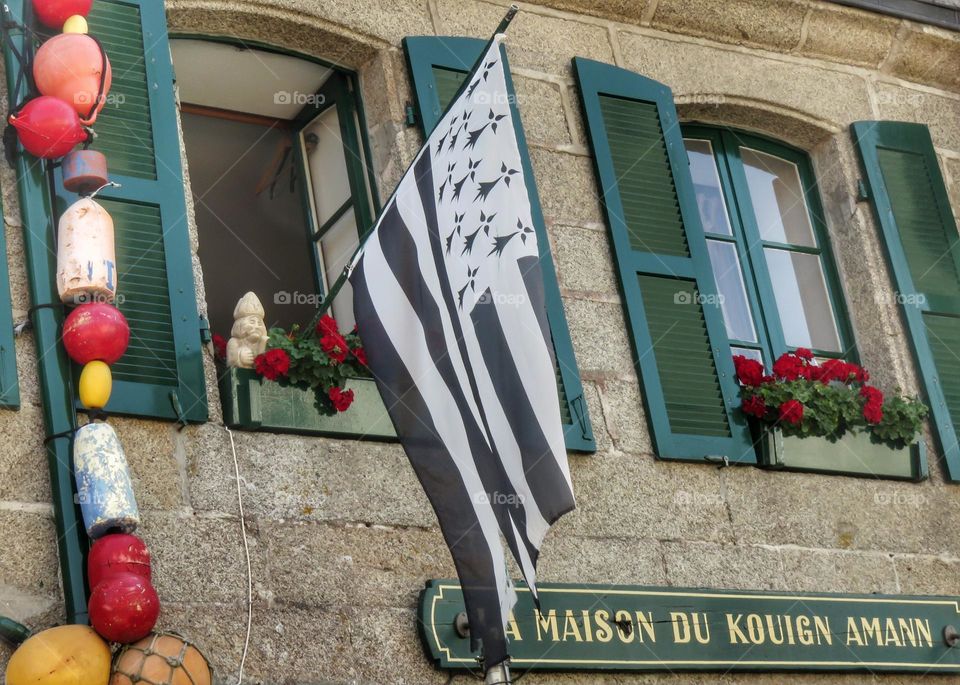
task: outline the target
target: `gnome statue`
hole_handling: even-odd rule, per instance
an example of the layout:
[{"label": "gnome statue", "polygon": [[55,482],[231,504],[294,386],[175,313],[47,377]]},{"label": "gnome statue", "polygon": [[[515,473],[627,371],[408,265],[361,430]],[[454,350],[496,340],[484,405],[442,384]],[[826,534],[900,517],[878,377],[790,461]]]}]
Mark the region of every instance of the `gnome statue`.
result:
[{"label": "gnome statue", "polygon": [[234,310],[234,322],[231,332],[231,337],[227,345],[227,362],[230,367],[253,368],[255,358],[265,351],[268,337],[264,321],[265,311],[256,293],[248,292],[239,301]]}]

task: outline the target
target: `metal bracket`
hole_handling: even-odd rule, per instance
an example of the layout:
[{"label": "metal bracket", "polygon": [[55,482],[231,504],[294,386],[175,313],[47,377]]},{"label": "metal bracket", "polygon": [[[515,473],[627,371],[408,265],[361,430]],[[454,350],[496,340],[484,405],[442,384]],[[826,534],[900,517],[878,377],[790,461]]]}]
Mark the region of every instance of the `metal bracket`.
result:
[{"label": "metal bracket", "polygon": [[460,637],[465,639],[470,636],[470,631],[467,613],[464,611],[457,614],[454,620],[454,627],[457,633]]},{"label": "metal bracket", "polygon": [[172,406],[177,418],[177,422],[180,426],[178,430],[181,430],[186,427],[188,423],[183,411],[182,406],[177,393],[175,390],[171,390],[169,394]]},{"label": "metal bracket", "polygon": [[947,647],[954,648],[960,641],[960,632],[952,625],[947,625],[943,630],[943,639]]},{"label": "metal bracket", "polygon": [[412,104],[408,102],[405,108],[405,124],[409,127],[415,126],[417,122],[417,118],[416,111]]},{"label": "metal bracket", "polygon": [[209,321],[205,315],[199,315],[199,327],[201,339],[201,343],[205,345],[212,341],[212,335],[209,323]]},{"label": "metal bracket", "polygon": [[869,200],[869,193],[866,185],[863,179],[858,179],[857,183],[858,201],[865,201]]}]

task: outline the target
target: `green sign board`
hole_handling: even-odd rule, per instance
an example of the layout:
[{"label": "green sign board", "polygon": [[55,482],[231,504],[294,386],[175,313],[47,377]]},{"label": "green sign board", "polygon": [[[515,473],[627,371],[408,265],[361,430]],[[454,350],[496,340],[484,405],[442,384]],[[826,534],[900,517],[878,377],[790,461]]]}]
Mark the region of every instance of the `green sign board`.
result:
[{"label": "green sign board", "polygon": [[[756,592],[631,586],[541,584],[541,609],[537,612],[528,589],[518,583],[518,603],[507,627],[512,667],[517,670],[714,671],[872,671],[940,673],[960,672],[960,645],[955,628],[960,630],[960,605],[957,598],[939,597]],[[419,608],[421,637],[439,669],[477,669],[478,660],[456,619],[465,609],[458,581],[430,580],[421,595]]]}]

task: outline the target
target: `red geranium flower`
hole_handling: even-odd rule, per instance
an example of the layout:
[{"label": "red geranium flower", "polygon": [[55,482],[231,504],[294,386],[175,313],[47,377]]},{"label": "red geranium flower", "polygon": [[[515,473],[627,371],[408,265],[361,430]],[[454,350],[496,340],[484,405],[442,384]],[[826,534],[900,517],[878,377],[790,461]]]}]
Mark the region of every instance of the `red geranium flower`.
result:
[{"label": "red geranium flower", "polygon": [[349,348],[345,340],[337,333],[329,333],[320,338],[320,345],[324,352],[332,359],[338,363],[343,363],[347,356]]},{"label": "red geranium flower", "polygon": [[789,353],[785,353],[776,360],[773,366],[774,375],[785,380],[792,381],[802,377],[809,377],[810,371],[806,370],[805,362],[798,357]]},{"label": "red geranium flower", "polygon": [[767,408],[763,399],[758,396],[751,396],[744,399],[742,403],[742,411],[747,414],[754,416],[758,418],[762,418],[766,415]]},{"label": "red geranium flower", "polygon": [[860,390],[860,396],[866,399],[866,404],[882,405],[884,400],[883,392],[876,387],[864,385]]},{"label": "red geranium flower", "polygon": [[814,356],[811,350],[803,347],[800,347],[795,350],[794,354],[799,358],[804,360],[809,361],[813,360]]},{"label": "red geranium flower", "polygon": [[354,394],[353,390],[344,390],[338,387],[332,387],[328,392],[328,396],[337,412],[345,412],[351,405],[354,399]]},{"label": "red geranium flower", "polygon": [[863,408],[863,415],[867,422],[873,424],[877,424],[881,422],[883,418],[882,404],[867,402]]},{"label": "red geranium flower", "polygon": [[281,349],[272,349],[256,357],[254,363],[256,372],[268,380],[275,381],[284,376],[288,373],[290,365],[290,359],[287,353]]},{"label": "red geranium flower", "polygon": [[332,334],[335,335],[339,335],[339,329],[336,320],[332,317],[326,314],[321,317],[316,326],[316,332],[318,336],[323,336]]},{"label": "red geranium flower", "polygon": [[212,342],[214,349],[215,358],[221,360],[226,359],[227,341],[223,336],[214,333],[212,337]]},{"label": "red geranium flower", "polygon": [[865,379],[866,373],[863,369],[856,365],[840,359],[827,359],[820,365],[819,370],[815,377],[825,384],[835,381],[846,383],[856,380]]},{"label": "red geranium flower", "polygon": [[735,355],[733,359],[738,380],[742,385],[754,387],[759,385],[763,382],[764,374],[764,368],[759,362],[741,355]]},{"label": "red geranium flower", "polygon": [[367,366],[367,357],[364,348],[357,348],[351,351],[354,356],[361,365]]},{"label": "red geranium flower", "polygon": [[787,400],[779,406],[779,416],[780,420],[786,423],[794,425],[798,424],[802,419],[804,412],[804,405],[800,402],[796,400]]}]

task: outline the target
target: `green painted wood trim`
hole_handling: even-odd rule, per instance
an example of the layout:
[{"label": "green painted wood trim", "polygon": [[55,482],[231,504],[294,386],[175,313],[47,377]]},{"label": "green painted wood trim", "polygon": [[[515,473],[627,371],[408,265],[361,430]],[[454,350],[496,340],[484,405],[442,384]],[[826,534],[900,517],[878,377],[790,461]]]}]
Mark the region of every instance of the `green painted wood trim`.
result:
[{"label": "green painted wood trim", "polygon": [[304,386],[284,384],[263,380],[252,370],[231,368],[219,370],[220,393],[223,400],[224,422],[233,429],[338,437],[350,435],[359,439],[384,440],[396,440],[396,433],[374,381],[370,379],[351,379],[345,386],[355,392],[355,401],[348,411],[334,416],[324,415],[315,408],[316,392]]},{"label": "green painted wood trim", "polygon": [[[159,211],[165,264],[166,292],[158,291],[158,296],[169,300],[171,326],[169,331],[150,330],[149,335],[164,340],[163,347],[172,349],[175,360],[168,362],[157,357],[157,364],[170,379],[155,379],[145,372],[142,379],[115,379],[111,399],[106,409],[110,413],[203,423],[208,417],[202,347],[187,216],[173,73],[163,4],[151,0],[98,0],[89,18],[91,34],[109,35],[113,13],[134,9],[139,13],[146,81],[144,94],[149,98],[149,124],[153,140],[130,140],[130,150],[148,150],[152,144],[156,170],[155,175],[139,173],[135,176],[121,173],[115,165],[111,166],[111,179],[121,183],[123,187],[104,189],[97,198],[105,203],[155,208]],[[58,211],[62,211],[78,197],[64,190],[58,169],[54,186]],[[111,119],[110,104],[98,118],[97,126],[105,126]],[[124,16],[123,35],[132,40],[136,30]],[[119,294],[123,294],[124,264],[118,262]],[[124,146],[121,138],[109,142],[116,149]],[[115,64],[114,91],[118,92],[118,68]],[[124,225],[116,225],[118,236],[124,231]],[[124,105],[118,104],[114,109],[121,111]],[[145,349],[150,350],[150,342],[144,342]],[[147,341],[145,330],[139,334]]]},{"label": "green painted wood trim", "polygon": [[[511,96],[511,107],[524,173],[526,177],[533,223],[538,239],[548,317],[562,384],[561,403],[565,400],[567,405],[565,413],[571,418],[564,425],[566,447],[573,451],[592,453],[596,451],[596,443],[557,279],[544,219],[518,107],[505,48],[502,48],[508,90]],[[414,90],[419,124],[424,137],[432,131],[444,110],[446,103],[441,103],[433,70],[438,67],[466,74],[480,57],[487,42],[479,39],[460,37],[406,37],[403,42]]]},{"label": "green painted wood trim", "polygon": [[[929,130],[922,124],[886,121],[860,121],[851,126],[853,141],[858,150],[871,205],[884,243],[887,258],[908,330],[913,354],[920,373],[945,464],[948,480],[960,483],[960,446],[955,425],[950,414],[923,317],[925,308],[918,305],[926,298],[915,286],[880,165],[879,150],[889,150],[922,156],[932,182],[928,189],[935,196],[940,222],[951,235],[956,235],[957,229]],[[944,312],[955,315],[959,312]]]},{"label": "green painted wood trim", "polygon": [[848,433],[835,442],[819,437],[804,437],[784,436],[778,429],[764,431],[759,444],[762,465],[774,469],[863,477],[920,481],[928,477],[925,446],[922,440],[898,449],[872,442],[868,432]]},{"label": "green painted wood trim", "polygon": [[[635,353],[636,364],[642,378],[643,393],[657,454],[660,458],[689,460],[724,459],[734,463],[757,463],[747,424],[738,409],[740,399],[720,307],[708,303],[718,301],[704,235],[696,205],[694,189],[671,90],[665,85],[623,69],[578,57],[573,62],[602,201],[617,263],[618,275]],[[675,279],[679,290],[689,288],[691,283],[708,304],[702,307],[705,324],[729,433],[727,437],[675,431],[668,416],[667,391],[660,379],[649,315],[638,276],[638,250],[633,248],[624,220],[625,215],[601,103],[603,97],[655,105],[660,130],[663,135],[669,166],[672,172],[682,225],[689,251],[683,273],[655,253],[647,252],[643,265],[647,278]]]},{"label": "green painted wood trim", "polygon": [[[9,282],[8,264],[6,259],[0,259],[0,407],[14,409],[19,408],[20,404],[19,382],[18,381],[11,293]],[[7,255],[6,230],[0,232],[0,254]],[[0,216],[3,212],[2,205],[0,207]]]},{"label": "green painted wood trim", "polygon": [[[85,553],[89,546],[76,493],[72,470],[71,441],[67,436],[77,427],[73,401],[75,396],[70,381],[70,361],[59,341],[64,313],[57,307],[44,307],[36,310],[32,318],[46,436],[62,436],[45,442],[57,534],[58,556],[63,588],[66,619],[68,623],[84,624],[88,622],[87,599],[85,581]],[[48,165],[26,153],[18,145],[16,166],[28,281],[32,304],[47,304],[59,302],[55,281],[56,265],[56,243],[52,209],[51,178]],[[6,75],[11,102],[20,102],[26,95],[26,80],[19,91],[15,90],[20,66],[11,48],[13,43],[21,54],[32,55],[34,43],[14,28],[10,40],[3,45]],[[32,5],[24,0],[10,0],[7,4],[14,20],[32,26]]]}]

